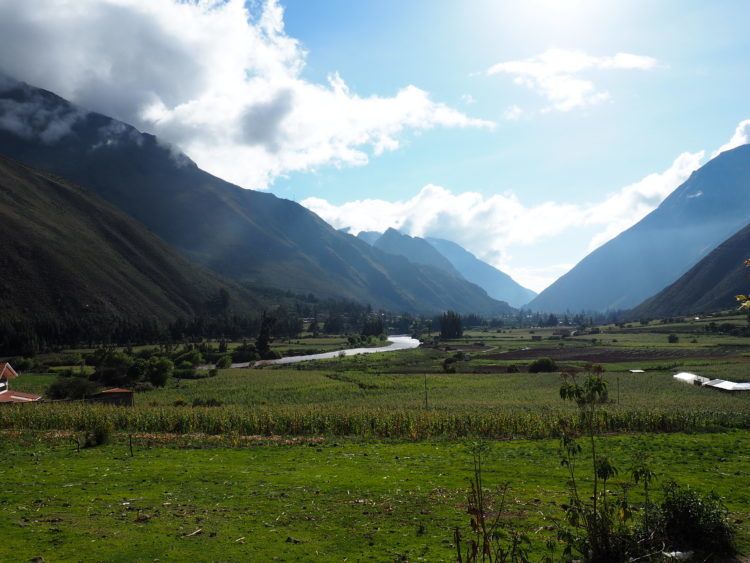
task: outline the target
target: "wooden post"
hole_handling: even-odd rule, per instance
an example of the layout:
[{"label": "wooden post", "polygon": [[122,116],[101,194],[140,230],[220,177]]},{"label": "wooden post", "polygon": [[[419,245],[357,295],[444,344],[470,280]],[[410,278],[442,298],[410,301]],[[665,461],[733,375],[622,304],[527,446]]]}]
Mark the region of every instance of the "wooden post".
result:
[{"label": "wooden post", "polygon": [[132,438],[132,434],[129,434],[129,446],[130,456],[133,457],[133,449]]},{"label": "wooden post", "polygon": [[617,403],[619,406],[620,402],[620,379],[618,374],[617,379]]}]

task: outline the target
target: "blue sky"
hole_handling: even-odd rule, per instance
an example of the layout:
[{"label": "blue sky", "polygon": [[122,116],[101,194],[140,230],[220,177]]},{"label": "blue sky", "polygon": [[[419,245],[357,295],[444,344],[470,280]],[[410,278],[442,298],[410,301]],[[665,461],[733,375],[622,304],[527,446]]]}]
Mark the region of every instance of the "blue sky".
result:
[{"label": "blue sky", "polygon": [[[531,204],[566,195],[564,200],[584,202],[666,167],[680,152],[720,146],[741,119],[748,118],[748,102],[750,38],[745,22],[750,21],[750,7],[747,3],[537,1],[504,3],[521,9],[498,7],[498,2],[397,1],[367,2],[287,0],[284,4],[287,33],[301,40],[308,53],[305,76],[322,82],[335,69],[359,95],[390,94],[409,83],[429,91],[433,99],[450,104],[472,116],[497,121],[497,130],[438,130],[410,137],[401,149],[370,161],[366,168],[322,169],[315,174],[296,174],[276,182],[273,191],[300,198],[322,194],[338,204],[350,198],[354,188],[358,197],[399,197],[432,181],[459,190],[474,190],[489,193],[511,188]],[[496,62],[528,58],[553,47],[580,50],[598,57],[624,51],[656,58],[660,66],[650,71],[591,72],[588,76],[612,95],[610,101],[572,111],[535,115],[508,123],[501,114],[512,104],[537,112],[545,105],[544,99],[505,76],[483,76],[483,72]],[[469,93],[477,103],[466,105],[460,97]]]},{"label": "blue sky", "polygon": [[39,0],[32,2],[0,2],[0,35],[10,38],[0,54],[0,71],[51,90],[84,107],[112,115],[179,147],[205,169],[243,187],[266,190],[302,203],[337,228],[384,230],[393,226],[414,234],[452,239],[538,292],[595,248],[642,218],[716,151],[748,142],[750,74],[749,2],[541,0],[508,1],[386,0],[223,0],[219,2],[164,0],[78,0],[73,3]]}]

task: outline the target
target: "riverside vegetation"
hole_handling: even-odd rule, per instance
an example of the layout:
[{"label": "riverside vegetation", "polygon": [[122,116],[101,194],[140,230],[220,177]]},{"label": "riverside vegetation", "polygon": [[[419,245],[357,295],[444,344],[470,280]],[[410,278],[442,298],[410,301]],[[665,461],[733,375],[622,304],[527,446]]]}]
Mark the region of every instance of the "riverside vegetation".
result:
[{"label": "riverside vegetation", "polygon": [[[627,468],[647,453],[660,483],[652,485],[652,502],[665,503],[671,479],[706,498],[713,490],[729,510],[740,552],[750,552],[747,452],[750,441],[750,400],[677,383],[670,376],[682,369],[741,381],[750,360],[750,343],[736,332],[747,325],[744,316],[601,327],[562,339],[553,329],[485,328],[415,350],[248,370],[218,369],[214,376],[194,379],[168,377],[163,386],[137,393],[134,409],[75,402],[13,406],[0,409],[3,454],[16,470],[0,495],[0,515],[13,526],[2,548],[28,556],[71,557],[84,542],[97,544],[92,558],[125,557],[241,556],[250,553],[293,559],[341,559],[363,553],[375,559],[448,560],[456,558],[453,530],[464,525],[465,489],[472,471],[464,440],[499,439],[484,463],[487,482],[510,482],[507,515],[532,545],[525,551],[532,560],[548,557],[547,542],[555,543],[560,558],[564,547],[555,524],[563,520],[569,503],[566,472],[555,462],[560,437],[593,431],[622,472],[609,478],[612,484],[631,480]],[[561,371],[581,369],[597,357],[608,392],[597,416],[587,419],[576,404],[560,401]],[[43,391],[59,377],[51,373],[26,373],[13,383],[16,390]],[[78,451],[71,439],[101,427],[111,434],[111,444]],[[641,485],[628,493],[636,512],[648,503]],[[304,338],[283,345],[318,350],[324,343]],[[554,373],[529,373],[530,364],[542,358]],[[70,379],[79,377],[80,367],[60,365]],[[579,463],[580,481],[590,487],[591,479]],[[332,339],[324,344],[334,348],[343,342]],[[36,357],[39,367],[52,358]],[[230,352],[243,343],[226,343]],[[191,352],[182,345],[173,354]]]}]

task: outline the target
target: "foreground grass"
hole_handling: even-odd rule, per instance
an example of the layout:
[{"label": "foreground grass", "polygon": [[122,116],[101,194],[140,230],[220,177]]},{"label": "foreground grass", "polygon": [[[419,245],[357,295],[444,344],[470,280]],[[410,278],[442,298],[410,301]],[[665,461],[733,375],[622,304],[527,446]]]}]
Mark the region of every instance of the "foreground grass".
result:
[{"label": "foreground grass", "polygon": [[[13,470],[4,472],[4,485],[0,492],[0,518],[4,529],[0,550],[1,560],[27,560],[41,555],[46,560],[245,560],[414,560],[447,561],[453,558],[451,542],[453,526],[468,527],[463,505],[469,474],[468,456],[461,442],[419,442],[327,441],[298,445],[259,445],[252,447],[177,448],[163,445],[147,448],[147,438],[137,438],[132,459],[123,436],[117,443],[76,453],[66,442],[44,436],[12,437],[6,433],[0,441],[0,455]],[[741,552],[750,552],[750,432],[735,431],[721,434],[618,436],[605,439],[606,452],[619,463],[623,480],[631,460],[647,451],[662,483],[671,477],[704,493],[714,490],[724,498],[739,528]],[[548,517],[560,517],[559,505],[566,500],[563,470],[557,462],[557,442],[547,440],[494,443],[485,474],[487,485],[510,481],[514,498],[512,516],[518,526],[528,530],[537,546],[550,534]]]}]

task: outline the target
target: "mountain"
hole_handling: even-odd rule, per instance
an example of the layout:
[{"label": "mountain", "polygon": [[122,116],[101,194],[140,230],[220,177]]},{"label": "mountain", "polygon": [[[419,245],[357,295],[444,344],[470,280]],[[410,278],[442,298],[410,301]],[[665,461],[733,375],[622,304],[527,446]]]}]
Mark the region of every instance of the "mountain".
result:
[{"label": "mountain", "polygon": [[413,263],[433,267],[454,276],[462,277],[461,275],[447,259],[423,238],[406,235],[401,233],[395,229],[389,228],[373,244],[374,247],[379,249],[386,253],[403,256]]},{"label": "mountain", "polygon": [[205,172],[177,149],[120,121],[76,107],[53,93],[7,79],[0,80],[0,153],[61,176],[87,188],[137,220],[184,255],[223,276],[251,284],[326,297],[347,299],[391,310],[430,313],[450,308],[463,312],[497,314],[509,311],[508,305],[492,299],[479,287],[441,272],[427,271],[402,257],[386,254],[351,235],[340,233],[304,207],[271,194],[239,188]]},{"label": "mountain", "polygon": [[674,283],[629,312],[628,317],[633,319],[650,318],[661,318],[670,316],[712,312],[737,307],[735,296],[739,294],[747,294],[750,290],[750,272],[743,262],[750,257],[750,224],[721,244]]},{"label": "mountain", "polygon": [[721,243],[747,223],[750,216],[750,199],[747,194],[750,183],[750,145],[744,145],[721,154],[696,171],[652,212],[635,225],[591,253],[572,269],[540,294],[529,305],[533,310],[557,312],[565,311],[596,310],[600,311],[632,308],[673,282]]},{"label": "mountain", "polygon": [[0,239],[2,246],[0,257],[0,306],[4,319],[53,320],[68,318],[118,318],[132,321],[148,319],[168,321],[198,313],[215,312],[223,299],[241,312],[259,308],[245,291],[190,263],[139,223],[92,194],[74,185],[0,156]]},{"label": "mountain", "polygon": [[507,274],[481,260],[459,245],[449,240],[427,237],[426,241],[445,257],[462,276],[469,281],[483,288],[492,297],[499,300],[508,302],[511,306],[519,308],[525,305],[537,295],[535,292],[520,285]]},{"label": "mountain", "polygon": [[372,246],[383,234],[376,231],[362,231],[357,234],[357,237]]}]

